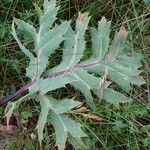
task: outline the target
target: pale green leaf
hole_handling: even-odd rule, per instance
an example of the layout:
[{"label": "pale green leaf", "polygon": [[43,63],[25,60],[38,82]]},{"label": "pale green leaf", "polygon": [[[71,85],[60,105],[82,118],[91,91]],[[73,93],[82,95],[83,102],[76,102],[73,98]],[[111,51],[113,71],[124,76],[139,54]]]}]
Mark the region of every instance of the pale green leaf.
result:
[{"label": "pale green leaf", "polygon": [[73,31],[71,27],[69,27],[65,35],[66,41],[65,39],[63,54],[61,64],[55,67],[50,70],[49,69],[49,73],[55,71],[61,70],[65,68],[70,68],[75,65],[79,62],[83,55],[83,53],[85,49],[85,44],[84,35],[88,25],[90,18],[88,15],[88,13],[82,14],[80,13],[76,22],[76,24],[75,31]]},{"label": "pale green leaf", "polygon": [[[121,57],[112,61],[107,64],[101,62],[100,64],[92,68],[87,69],[90,71],[90,72],[102,75],[104,73],[105,67],[108,67],[108,73],[109,71],[108,78],[114,81],[124,89],[124,90],[129,91],[131,88],[130,84],[141,85],[145,83],[145,82],[139,75],[141,71],[140,71],[137,69],[141,66],[139,61],[137,61],[135,57],[135,60],[134,57],[129,57],[120,55]],[[129,60],[127,63],[126,60]]]},{"label": "pale green leaf", "polygon": [[64,150],[67,137],[68,133],[73,137],[75,138],[79,138],[87,136],[81,129],[80,126],[68,117],[65,115],[60,115],[53,113],[52,113],[51,117],[51,121],[55,129],[56,135],[56,145],[57,145],[59,150]]},{"label": "pale green leaf", "polygon": [[79,124],[72,120],[67,116],[65,115],[61,115],[61,118],[64,124],[67,129],[67,130],[71,135],[73,137],[77,138],[86,137],[87,136],[81,129]]},{"label": "pale green leaf", "polygon": [[[94,76],[95,75],[90,74],[85,70],[81,68],[74,69],[74,72],[71,74],[78,80],[75,82],[69,83],[77,89],[81,91],[84,95],[86,99],[87,104],[93,109],[95,109],[95,105],[93,101],[93,98],[91,94],[91,91],[96,91],[94,90],[98,91],[99,89],[99,80],[100,80],[99,78]],[[110,82],[106,82],[105,87],[106,89],[109,86]]]},{"label": "pale green leaf", "polygon": [[26,69],[26,76],[30,78],[32,81],[36,79],[37,76],[38,78],[37,69],[37,58],[33,57],[30,61],[28,67]]},{"label": "pale green leaf", "polygon": [[77,101],[76,101],[72,99],[57,100],[56,100],[53,98],[49,96],[48,95],[49,100],[49,104],[50,102],[52,109],[56,112],[54,113],[60,114],[64,113],[68,113],[74,108],[80,105],[82,103]]},{"label": "pale green leaf", "polygon": [[40,50],[43,55],[43,53],[48,57],[53,51],[53,50],[57,49],[59,45],[65,38],[63,36],[66,32],[69,26],[69,22],[68,21],[64,21],[61,25],[57,26],[56,26],[45,34],[43,37],[36,37],[40,39],[38,43],[39,52]]},{"label": "pale green leaf", "polygon": [[91,92],[88,88],[87,90],[87,87],[83,84],[79,82],[75,82],[71,83],[72,86],[77,89],[83,93],[85,98],[88,105],[91,109],[95,110],[95,106]]},{"label": "pale green leaf", "polygon": [[15,23],[18,25],[18,29],[24,32],[30,36],[35,40],[36,34],[37,34],[36,30],[33,26],[28,23],[27,23],[22,20],[14,18]]},{"label": "pale green leaf", "polygon": [[113,103],[111,104],[117,105],[121,103],[125,103],[133,101],[132,100],[132,99],[125,96],[121,93],[115,91],[109,88],[107,88],[104,92],[104,99],[108,102]]},{"label": "pale green leaf", "polygon": [[43,94],[39,94],[39,98],[40,102],[41,110],[38,121],[37,125],[36,129],[37,127],[38,134],[38,138],[40,143],[40,147],[42,144],[43,136],[43,132],[45,124],[46,124],[49,111],[50,110],[49,101]]},{"label": "pale green leaf", "polygon": [[17,36],[16,31],[14,26],[14,22],[13,20],[12,27],[12,32],[11,32],[13,36],[17,42],[19,46],[22,51],[30,60],[34,59],[34,57],[32,53],[30,52],[28,52],[30,51],[26,49],[21,43]]},{"label": "pale green leaf", "polygon": [[44,6],[43,4],[44,10],[44,12],[42,16],[41,15],[40,24],[39,33],[41,38],[45,33],[49,32],[48,31],[52,26],[52,25],[56,19],[56,15],[57,15],[58,8],[54,7],[56,6],[56,0],[51,0],[49,3],[49,0],[44,0]]},{"label": "pale green leaf", "polygon": [[36,37],[36,58],[32,59],[30,62],[29,66],[26,70],[27,74],[25,74],[33,80],[36,78],[39,78],[47,66],[48,62],[48,59],[51,54],[58,48],[60,44],[64,39],[64,37],[63,37],[67,30],[69,26],[69,22],[65,21],[59,26],[57,26],[52,29],[46,33],[45,34],[43,37],[41,34],[41,30],[42,24],[41,26],[38,33]]},{"label": "pale green leaf", "polygon": [[86,99],[88,105],[93,109],[95,109],[95,105],[93,101],[93,98],[91,94],[91,90],[94,89],[98,89],[98,81],[99,79],[95,77],[94,76],[89,74],[84,70],[80,68],[76,69],[75,69],[73,73],[73,75],[77,80],[77,82],[75,82],[69,83],[77,89],[81,91],[84,95]]},{"label": "pale green leaf", "polygon": [[104,59],[104,57],[106,54],[108,50],[109,45],[109,41],[110,27],[111,22],[109,21],[108,23],[105,17],[104,17],[100,20],[102,21],[99,21],[98,27],[98,31],[94,28],[91,29],[92,47],[93,56],[100,59],[100,60]]},{"label": "pale green leaf", "polygon": [[[60,146],[63,150],[64,146],[61,146],[65,144],[67,136],[67,130],[65,126],[61,116],[58,114],[63,113],[65,113],[69,111],[71,111],[71,109],[79,105],[80,103],[76,101],[73,101],[73,99],[67,99],[63,101],[57,101],[53,98],[49,96],[44,95],[41,93],[40,92],[38,99],[40,100],[41,110],[41,111],[37,125],[38,136],[40,144],[42,146],[43,134],[44,127],[47,121],[47,117],[49,113],[49,110],[51,110],[52,124],[53,122],[56,131],[56,135],[57,141],[64,141],[60,144],[59,142],[58,146]],[[61,135],[57,136],[57,132],[58,130],[60,135],[61,133]]]},{"label": "pale green leaf", "polygon": [[[105,60],[100,60],[98,65],[93,67],[94,68],[87,68],[90,72],[95,73],[101,75],[103,75],[106,67],[108,68],[108,78],[114,81],[126,91],[127,91],[128,93],[131,88],[131,84],[139,85],[139,86],[145,83],[145,81],[138,75],[142,72],[138,70],[141,66],[140,62],[140,58],[136,53],[135,56],[128,56],[123,53],[123,51],[125,47],[125,43],[127,35],[127,32],[124,27],[121,27],[120,31],[117,33],[114,39],[114,41],[110,48],[109,52]],[[95,34],[92,45],[93,43],[94,48],[99,48],[98,44],[99,38],[98,34],[102,33],[98,31],[95,30],[97,29],[92,29],[96,31],[93,32],[94,36]],[[97,53],[97,55],[94,56],[97,58],[99,58]]]},{"label": "pale green leaf", "polygon": [[55,8],[56,6],[56,0],[44,0],[44,4],[43,5],[44,9],[44,13],[45,13],[49,10],[51,10]]},{"label": "pale green leaf", "polygon": [[[113,42],[110,47],[109,45],[110,23],[103,17],[98,25],[98,29],[92,28],[91,32],[92,52],[92,56],[88,59],[82,62],[82,57],[86,48],[85,33],[87,29],[90,18],[87,13],[81,14],[80,12],[76,22],[75,27],[71,29],[69,21],[63,21],[59,24],[55,24],[58,8],[56,5],[56,0],[44,0],[43,6],[44,10],[43,13],[37,5],[35,6],[39,16],[39,27],[37,33],[33,26],[20,20],[15,20],[18,27],[24,31],[32,37],[34,41],[34,48],[35,56],[21,44],[17,36],[14,26],[14,21],[12,25],[12,33],[22,51],[30,59],[29,65],[26,69],[26,75],[35,83],[29,87],[29,94],[37,93],[35,94],[40,103],[41,107],[41,111],[37,125],[38,137],[41,146],[42,144],[44,127],[47,121],[49,112],[50,110],[51,122],[55,129],[56,137],[56,144],[59,150],[64,150],[67,138],[71,137],[74,145],[76,149],[80,148],[76,145],[82,145],[81,138],[87,136],[81,129],[80,125],[74,121],[70,119],[67,113],[71,113],[71,110],[80,105],[80,102],[72,100],[74,99],[57,100],[47,95],[52,91],[63,87],[67,84],[70,84],[83,93],[88,105],[95,110],[95,106],[93,100],[92,92],[100,98],[100,92],[102,91],[103,98],[107,101],[117,106],[121,103],[131,102],[133,100],[121,93],[109,88],[110,82],[106,81],[108,79],[113,81],[127,91],[131,89],[131,84],[140,85],[144,83],[144,81],[140,76],[141,71],[138,70],[141,66],[140,62],[141,58],[136,55],[136,57],[129,54],[124,54],[125,44],[127,32],[123,26],[115,37]],[[46,78],[42,76],[45,72],[48,65],[48,60],[50,56],[64,41],[64,46],[62,60],[59,65],[49,70],[49,74]],[[18,103],[13,103],[8,109],[7,116],[9,118],[17,104]],[[100,83],[105,75],[105,81],[101,89]],[[107,67],[107,75],[104,74]]]},{"label": "pale green leaf", "polygon": [[[30,74],[31,79],[38,78],[40,77],[43,72],[46,68],[48,63],[48,59],[51,54],[58,48],[60,44],[64,39],[63,35],[65,34],[69,26],[69,22],[64,22],[59,26],[55,27],[44,35],[42,38],[39,30],[39,34],[38,32],[37,37],[36,56],[37,54],[36,60],[32,60],[33,63],[28,67],[27,77],[28,75],[29,77]],[[32,75],[34,76],[31,77],[31,75]],[[37,65],[34,65],[35,64]],[[33,68],[34,67],[36,68]]]},{"label": "pale green leaf", "polygon": [[126,29],[122,26],[119,31],[116,35],[112,44],[110,48],[110,53],[109,51],[110,55],[110,59],[114,59],[115,58],[120,54],[121,54],[125,47],[126,37],[127,39],[127,33]]},{"label": "pale green leaf", "polygon": [[68,139],[69,143],[71,143],[75,150],[88,150],[89,149],[87,145],[85,145],[81,139],[72,137],[73,136],[69,136]]},{"label": "pale green leaf", "polygon": [[30,92],[35,92],[39,90],[44,94],[50,91],[63,87],[65,87],[66,84],[76,81],[76,79],[66,75],[62,75],[64,76],[60,76],[44,79],[40,78],[31,88],[30,86]]},{"label": "pale green leaf", "polygon": [[63,121],[60,115],[53,113],[51,115],[51,121],[55,129],[56,139],[56,145],[57,145],[59,150],[63,150],[65,149],[65,145],[67,138],[67,130],[66,126],[65,126]]}]

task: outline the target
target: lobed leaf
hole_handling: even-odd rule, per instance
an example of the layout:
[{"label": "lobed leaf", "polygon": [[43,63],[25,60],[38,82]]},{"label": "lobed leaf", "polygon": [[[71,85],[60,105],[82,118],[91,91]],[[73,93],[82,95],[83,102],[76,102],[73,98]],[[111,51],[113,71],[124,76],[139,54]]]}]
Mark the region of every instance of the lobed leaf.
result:
[{"label": "lobed leaf", "polygon": [[102,17],[101,21],[99,21],[98,26],[98,30],[94,29],[96,28],[91,28],[91,33],[92,49],[93,55],[95,58],[99,58],[100,60],[104,59],[105,56],[108,50],[109,44],[109,40],[110,28],[111,22],[109,21],[108,23],[105,17]]},{"label": "lobed leaf", "polygon": [[[42,145],[43,133],[44,127],[46,123],[49,110],[50,112],[51,110],[51,121],[56,131],[56,143],[59,149],[62,150],[65,148],[65,145],[67,138],[69,132],[72,136],[79,138],[85,136],[85,134],[75,122],[70,119],[65,115],[62,113],[66,113],[68,112],[72,109],[80,104],[79,102],[75,101],[72,100],[74,99],[66,99],[62,101],[59,101],[59,102],[50,96],[46,95],[44,95],[40,93],[39,97],[40,101],[41,109],[41,114],[40,114],[37,126],[39,142],[40,142],[40,145]],[[74,132],[74,130],[75,128],[76,132]]]},{"label": "lobed leaf", "polygon": [[[127,35],[127,33],[124,27],[121,27],[120,31],[115,36],[113,44],[111,46],[108,54],[104,60],[99,58],[99,55],[97,54],[94,56],[99,60],[99,64],[94,66],[93,68],[87,68],[89,72],[98,74],[102,76],[104,74],[105,70],[105,68],[108,68],[108,73],[109,71],[108,78],[114,81],[126,91],[127,91],[128,93],[131,88],[131,84],[139,85],[139,86],[145,83],[145,81],[138,75],[142,72],[138,70],[141,65],[140,64],[140,60],[138,56],[136,55],[138,57],[133,56],[133,57],[125,55],[123,52],[123,51],[125,48],[125,43]],[[100,46],[101,40],[100,42],[99,34],[103,34],[99,30],[93,29],[93,41],[92,46],[93,44],[93,50],[95,51],[96,47],[98,49]],[[105,23],[106,24],[106,20],[102,19],[102,22],[100,25],[102,28],[102,23]],[[109,35],[107,31],[107,39]],[[108,31],[108,26],[107,29]]]},{"label": "lobed leaf", "polygon": [[125,103],[130,102],[133,100],[131,98],[127,98],[126,96],[121,93],[115,91],[109,88],[107,88],[104,92],[104,98],[106,101],[111,103],[115,105],[119,105],[121,103]]},{"label": "lobed leaf", "polygon": [[68,139],[69,141],[69,143],[71,143],[74,149],[77,150],[82,150],[80,149],[84,150],[88,150],[89,149],[88,145],[85,145],[81,139],[77,138],[75,138],[70,135]]},{"label": "lobed leaf", "polygon": [[67,139],[67,135],[70,134],[72,137],[80,139],[82,137],[88,136],[81,130],[81,129],[79,125],[69,118],[68,116],[64,115],[58,115],[53,113],[51,116],[51,121],[55,129],[56,135],[56,145],[57,145],[59,150],[64,150],[65,148],[65,144]]},{"label": "lobed leaf", "polygon": [[45,94],[50,91],[63,87],[67,84],[73,82],[77,80],[69,76],[65,75],[63,76],[59,76],[51,78],[43,79],[42,78],[38,79],[36,83],[31,87],[30,87],[29,91],[32,92],[36,92],[40,90],[43,94]]},{"label": "lobed leaf", "polygon": [[16,32],[14,25],[14,21],[13,20],[12,27],[12,32],[11,33],[15,39],[17,41],[18,45],[23,53],[31,60],[35,58],[34,57],[32,53],[24,47],[18,38]]},{"label": "lobed leaf", "polygon": [[55,113],[59,114],[68,113],[74,108],[80,105],[81,103],[82,102],[75,101],[72,99],[65,99],[60,101],[56,100],[53,98],[49,96],[48,95],[49,101],[51,104],[51,106],[55,112]]},{"label": "lobed leaf", "polygon": [[[116,35],[112,44],[109,47],[110,21],[108,23],[105,17],[104,17],[99,21],[97,29],[93,28],[91,30],[92,52],[92,56],[86,60],[82,62],[82,58],[85,48],[86,50],[85,34],[90,18],[87,13],[81,14],[80,12],[76,21],[75,30],[70,27],[70,21],[61,21],[60,25],[54,25],[57,18],[58,7],[56,7],[56,0],[44,0],[43,6],[44,10],[43,13],[40,7],[35,4],[35,8],[39,17],[39,27],[37,31],[33,26],[19,19],[14,19],[12,26],[12,34],[16,40],[21,50],[30,60],[29,65],[26,69],[26,76],[31,79],[33,84],[28,87],[29,93],[17,102],[11,103],[6,110],[6,114],[8,121],[13,111],[21,101],[28,97],[34,95],[33,99],[38,99],[41,107],[41,111],[37,125],[38,136],[41,148],[42,147],[43,133],[44,127],[47,121],[49,113],[50,111],[51,121],[55,129],[56,137],[56,144],[59,150],[64,150],[67,138],[73,143],[75,148],[80,149],[78,145],[84,145],[81,140],[81,138],[87,136],[81,129],[79,124],[69,118],[68,114],[81,103],[72,99],[66,99],[61,101],[53,98],[49,95],[47,93],[57,89],[63,87],[67,84],[69,84],[83,93],[88,105],[93,109],[95,109],[95,105],[93,99],[92,92],[100,98],[102,98],[111,103],[117,106],[121,103],[131,102],[133,100],[127,97],[123,94],[107,87],[112,83],[106,79],[107,78],[115,82],[125,90],[128,92],[131,88],[131,84],[139,85],[139,86],[145,82],[140,76],[141,71],[138,70],[141,66],[140,62],[141,58],[136,53],[134,57],[124,53],[126,37],[127,37],[127,32],[123,26]],[[51,74],[46,77],[41,77],[46,70],[48,64],[48,60],[51,54],[59,47],[62,42],[64,42],[64,46],[62,60],[59,65],[47,71]],[[19,26],[17,27],[33,38],[34,42],[34,47],[35,57],[32,53],[32,51],[25,48],[18,38],[15,29],[14,22]]]},{"label": "lobed leaf", "polygon": [[65,149],[65,145],[67,138],[67,129],[64,124],[64,123],[61,118],[61,116],[54,113],[51,115],[51,121],[55,129],[56,139],[56,145],[58,146],[58,150],[64,150]]},{"label": "lobed leaf", "polygon": [[43,134],[44,127],[47,121],[47,119],[49,112],[50,108],[49,104],[49,100],[47,99],[48,98],[43,95],[43,94],[39,94],[39,98],[41,109],[41,110],[38,121],[37,125],[36,129],[37,128],[38,133],[38,137],[40,145],[41,146],[42,146]]},{"label": "lobed leaf", "polygon": [[50,0],[52,1],[46,0],[44,0],[43,8],[44,6],[44,12],[42,16],[41,17],[40,21],[39,36],[42,37],[45,33],[49,32],[48,31],[52,26],[52,25],[56,19],[56,17],[58,9],[56,6],[56,0]]},{"label": "lobed leaf", "polygon": [[82,57],[83,53],[85,49],[85,44],[84,35],[88,25],[90,18],[89,16],[88,18],[88,13],[82,14],[80,13],[78,18],[76,22],[76,24],[75,31],[73,31],[71,27],[69,27],[65,35],[65,40],[63,54],[61,64],[57,66],[48,71],[48,73],[50,73],[54,71],[58,71],[68,69],[75,66],[80,60]]},{"label": "lobed leaf", "polygon": [[[125,44],[127,36],[127,32],[125,28],[123,27],[125,26],[122,26],[119,31],[116,35],[114,39],[114,41],[111,46],[110,49],[109,53],[111,54],[108,54],[112,56],[109,56],[115,58],[120,54],[121,54],[125,47]],[[112,59],[111,57],[110,59]]]},{"label": "lobed leaf", "polygon": [[27,23],[22,20],[14,18],[14,21],[17,25],[19,30],[20,30],[24,32],[26,32],[24,33],[32,37],[34,40],[35,42],[36,34],[37,34],[36,30],[33,26],[28,23]]}]

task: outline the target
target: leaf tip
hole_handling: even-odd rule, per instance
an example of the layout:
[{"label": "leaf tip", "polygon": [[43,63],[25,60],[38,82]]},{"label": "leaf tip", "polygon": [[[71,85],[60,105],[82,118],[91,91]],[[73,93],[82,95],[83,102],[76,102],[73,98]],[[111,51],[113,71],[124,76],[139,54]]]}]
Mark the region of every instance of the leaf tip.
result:
[{"label": "leaf tip", "polygon": [[119,31],[118,35],[121,35],[126,36],[127,35],[127,31],[125,27],[123,26],[122,25]]},{"label": "leaf tip", "polygon": [[78,19],[79,21],[83,21],[87,16],[88,18],[88,14],[90,13],[83,13],[79,12]]},{"label": "leaf tip", "polygon": [[105,16],[103,16],[101,20],[103,22],[107,22],[107,20]]}]

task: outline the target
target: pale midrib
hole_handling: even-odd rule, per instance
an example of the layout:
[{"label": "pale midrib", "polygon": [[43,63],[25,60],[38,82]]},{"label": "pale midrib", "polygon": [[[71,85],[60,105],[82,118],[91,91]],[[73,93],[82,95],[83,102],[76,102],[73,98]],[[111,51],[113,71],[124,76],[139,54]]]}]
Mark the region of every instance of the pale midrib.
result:
[{"label": "pale midrib", "polygon": [[37,54],[36,58],[37,56],[36,63],[37,63],[36,66],[36,77],[34,78],[38,79],[40,76],[39,71],[40,57],[40,55],[39,45],[41,32],[42,25],[39,30],[39,33],[37,35],[37,43],[36,56]]}]

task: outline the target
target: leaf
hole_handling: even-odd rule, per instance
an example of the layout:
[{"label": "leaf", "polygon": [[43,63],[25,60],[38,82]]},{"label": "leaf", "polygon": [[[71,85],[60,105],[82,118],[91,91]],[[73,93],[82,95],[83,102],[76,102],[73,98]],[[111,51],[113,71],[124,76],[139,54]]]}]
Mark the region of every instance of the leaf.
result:
[{"label": "leaf", "polygon": [[43,94],[44,94],[50,91],[63,87],[65,87],[66,84],[76,81],[76,79],[68,76],[66,75],[62,76],[59,76],[51,78],[43,79],[41,78],[38,80],[37,81],[32,87],[31,86],[29,91],[33,93],[34,92],[36,92],[40,90]]},{"label": "leaf", "polygon": [[17,42],[19,46],[22,51],[30,60],[34,59],[34,58],[33,54],[29,52],[30,51],[26,49],[21,43],[17,36],[16,31],[14,26],[14,22],[13,20],[12,27],[12,32],[11,33]]},{"label": "leaf", "polygon": [[144,0],[144,2],[150,4],[150,0]]},{"label": "leaf", "polygon": [[55,129],[56,135],[56,145],[57,145],[59,150],[64,150],[67,137],[68,132],[72,137],[77,138],[85,137],[86,135],[80,128],[80,126],[75,123],[75,122],[65,115],[58,115],[53,113],[51,116],[51,121]]},{"label": "leaf", "polygon": [[47,0],[44,0],[44,4],[43,5],[44,9],[44,13],[45,13],[50,10],[54,9],[56,6],[56,0],[49,0],[51,1]]},{"label": "leaf", "polygon": [[[74,108],[81,104],[79,103],[81,102],[75,101],[72,99],[66,99],[62,101],[58,101],[53,98],[50,96],[46,96],[47,103],[45,103],[46,106],[43,105],[43,109],[50,108],[51,112],[51,122],[53,125],[55,129],[56,135],[56,145],[58,146],[59,150],[64,150],[66,141],[67,139],[68,133],[69,133],[73,136],[78,138],[86,136],[86,134],[81,130],[79,125],[78,125],[68,117],[62,113],[66,113],[70,111]],[[42,127],[39,127],[40,133],[40,135],[42,135],[42,131],[41,128],[43,129],[43,126]],[[44,109],[43,111],[43,114],[44,116],[48,113],[44,113]],[[42,126],[43,124],[44,126],[43,120],[41,120]],[[44,123],[46,120],[45,118],[45,120]],[[40,138],[41,140],[41,137]]]},{"label": "leaf", "polygon": [[36,66],[36,59],[31,52],[24,47],[21,43],[17,36],[16,31],[14,25],[14,21],[12,24],[12,32],[11,32],[18,44],[23,53],[30,59],[29,67],[27,69],[26,67],[27,76],[31,78],[33,81],[34,79],[34,78],[36,75],[36,69],[37,71]]},{"label": "leaf", "polygon": [[95,105],[93,101],[93,98],[91,94],[91,90],[95,88],[96,89],[98,89],[98,78],[97,78],[92,75],[88,74],[85,70],[81,69],[77,68],[79,69],[75,69],[73,73],[73,75],[77,80],[77,82],[75,82],[69,83],[77,89],[81,91],[84,95],[86,99],[88,105],[93,109],[95,109]]},{"label": "leaf", "polygon": [[88,145],[85,145],[81,139],[75,138],[71,136],[68,137],[69,143],[71,143],[75,150],[82,150],[80,149],[84,150],[88,150],[89,149]]},{"label": "leaf", "polygon": [[84,13],[84,14],[79,13],[79,15],[76,22],[75,34],[77,34],[74,37],[74,43],[72,44],[75,44],[71,46],[73,46],[72,55],[69,56],[71,56],[70,58],[69,67],[76,65],[80,60],[82,58],[84,50],[85,50],[85,44],[84,35],[88,25],[90,18],[88,15],[88,13]]},{"label": "leaf", "polygon": [[[98,74],[102,76],[104,74],[105,70],[105,68],[108,68],[108,78],[114,81],[119,85],[126,91],[127,91],[128,93],[131,88],[131,84],[139,85],[139,86],[145,83],[145,82],[139,75],[141,71],[138,70],[141,65],[140,62],[139,56],[128,56],[123,53],[123,51],[125,47],[125,43],[127,35],[127,33],[124,27],[122,27],[119,32],[119,33],[116,34],[114,41],[110,48],[110,50],[105,60],[98,60],[101,62],[97,65],[96,65],[92,68],[87,68],[89,72]],[[96,38],[95,41],[97,40],[97,41],[99,40],[98,37],[94,37]],[[98,59],[98,54],[97,57]]]},{"label": "leaf", "polygon": [[[44,127],[47,121],[47,117],[49,113],[50,110],[51,112],[52,118],[54,122],[55,126],[55,128],[59,128],[59,125],[61,128],[60,127],[62,134],[63,138],[59,136],[60,137],[55,137],[61,140],[67,141],[65,139],[66,136],[67,138],[67,135],[63,130],[65,130],[65,128],[63,124],[61,116],[59,114],[67,113],[67,112],[71,111],[71,109],[79,105],[80,103],[81,102],[73,101],[73,99],[68,99],[61,101],[57,101],[53,98],[52,97],[47,95],[43,95],[41,92],[39,95],[39,98],[41,107],[41,111],[38,121],[37,125],[38,137],[40,144],[40,146],[42,146],[43,134]],[[55,120],[58,119],[60,121],[58,125],[56,123],[55,125]],[[63,127],[64,129],[62,130]]]},{"label": "leaf", "polygon": [[[64,22],[59,26],[55,27],[44,35],[45,36],[41,37],[40,29],[39,28],[39,32],[37,36],[37,39],[36,44],[37,42],[36,50],[36,54],[37,56],[34,62],[36,65],[34,65],[34,69],[33,70],[33,66],[29,66],[27,70],[27,77],[28,75],[31,79],[35,78],[39,78],[43,72],[46,68],[48,63],[48,59],[51,54],[58,48],[60,44],[64,39],[63,35],[65,34],[69,26],[69,22]],[[36,72],[36,76],[35,74]]]},{"label": "leaf", "polygon": [[[107,65],[108,64],[100,64],[92,68],[87,69],[90,71],[90,72],[102,75],[104,73],[105,67],[108,67],[108,73],[109,71],[108,78],[114,81],[124,89],[124,90],[129,91],[131,88],[130,84],[141,85],[145,83],[145,82],[139,75],[141,71],[140,71],[137,69],[141,66],[139,62],[140,61],[135,61],[134,62],[134,57],[129,57],[122,55],[124,56],[121,56],[117,59]],[[127,63],[126,60],[129,60]],[[130,60],[133,60],[133,61],[130,62]],[[120,62],[120,58],[122,59]]]},{"label": "leaf", "polygon": [[27,23],[22,20],[21,20],[14,18],[14,22],[18,25],[18,29],[24,32],[33,38],[35,42],[36,34],[37,34],[36,30],[33,26],[28,23]]},{"label": "leaf", "polygon": [[[125,28],[123,27],[125,26],[122,26],[119,31],[116,35],[114,39],[114,41],[110,48],[110,52],[108,53],[110,53],[108,57],[108,61],[110,59],[116,58],[119,54],[121,54],[125,47],[126,37],[127,39],[127,32]],[[112,57],[114,58],[111,58]]]},{"label": "leaf", "polygon": [[72,67],[78,63],[82,57],[83,53],[85,49],[85,45],[84,34],[87,28],[90,18],[89,16],[88,18],[88,13],[84,13],[86,14],[79,14],[78,18],[76,22],[76,24],[75,31],[73,31],[71,27],[69,27],[65,35],[65,40],[63,54],[61,64],[57,66],[48,71],[48,73],[50,73],[54,71],[62,70],[71,68]]},{"label": "leaf", "polygon": [[55,129],[56,137],[56,145],[57,145],[59,150],[64,150],[65,149],[65,145],[67,138],[67,129],[64,124],[62,118],[61,120],[61,116],[56,114],[52,114],[51,117],[51,121]]},{"label": "leaf", "polygon": [[[77,89],[81,91],[84,95],[86,99],[88,105],[93,109],[95,109],[95,105],[93,101],[93,98],[91,94],[91,91],[99,91],[99,78],[95,77],[94,75],[90,74],[85,70],[81,68],[77,68],[79,69],[74,69],[73,75],[78,81],[70,83],[73,86]],[[104,89],[107,88],[110,83],[111,82],[106,82],[106,86],[105,84]]]},{"label": "leaf", "polygon": [[111,103],[115,105],[119,105],[119,103],[125,103],[133,101],[131,98],[128,98],[121,93],[115,91],[109,88],[107,88],[104,92],[104,98],[106,101]]},{"label": "leaf", "polygon": [[40,94],[39,97],[41,108],[41,110],[37,125],[37,128],[36,126],[38,133],[38,137],[40,145],[41,146],[42,146],[43,134],[44,127],[47,121],[47,117],[50,109],[49,102],[49,100],[42,94]]},{"label": "leaf", "polygon": [[53,98],[49,96],[48,95],[49,101],[51,104],[51,105],[55,112],[56,113],[58,114],[69,113],[71,110],[72,109],[80,105],[82,103],[80,102],[72,100],[74,99],[69,99],[59,100],[61,101],[56,100]]},{"label": "leaf", "polygon": [[102,17],[101,21],[99,21],[98,26],[98,31],[94,28],[91,29],[92,47],[93,56],[100,59],[100,60],[104,59],[105,56],[108,50],[109,45],[109,41],[110,27],[111,22],[109,21],[108,23],[105,17]]},{"label": "leaf", "polygon": [[49,0],[51,1],[47,0],[44,0],[44,4],[43,5],[44,9],[44,13],[42,17],[41,15],[40,23],[39,36],[42,37],[45,33],[49,32],[48,31],[52,26],[52,25],[56,19],[56,17],[58,9],[56,6],[56,0]]},{"label": "leaf", "polygon": [[[44,54],[44,55],[48,57],[53,51],[51,50],[55,50],[64,39],[63,35],[65,34],[69,26],[69,22],[68,21],[64,21],[61,25],[57,26],[56,26],[51,30],[45,34],[42,38],[40,37],[36,37],[41,39],[40,40],[38,43],[38,45],[39,51],[41,51],[41,55]],[[43,50],[45,52],[43,53],[42,52]]]},{"label": "leaf", "polygon": [[86,137],[87,136],[81,129],[79,125],[80,124],[78,124],[74,121],[70,119],[70,118],[65,115],[61,115],[61,118],[64,123],[64,124],[66,127],[68,131],[71,135],[72,136],[77,138]]},{"label": "leaf", "polygon": [[[26,74],[32,81],[40,77],[43,72],[46,68],[48,63],[48,59],[51,54],[58,48],[60,44],[64,39],[64,37],[63,37],[67,30],[69,26],[69,22],[67,21],[63,22],[60,26],[56,26],[52,29],[49,32],[49,30],[56,19],[58,8],[55,7],[56,3],[56,1],[55,0],[51,0],[50,2],[45,0],[44,5],[44,10],[45,8],[44,15],[40,10],[40,9],[36,4],[36,7],[38,10],[40,14],[40,25],[38,33],[36,31],[34,27],[27,23],[21,20],[17,19],[15,19],[15,21],[19,28],[27,33],[33,38],[35,43],[35,47],[36,57],[33,56],[21,43],[17,37],[14,26],[14,24],[13,22],[12,29],[12,33],[16,40],[18,44],[24,53],[28,56],[30,60],[29,66],[30,67],[26,68]],[[50,4],[52,6],[46,6],[46,4]]]}]

